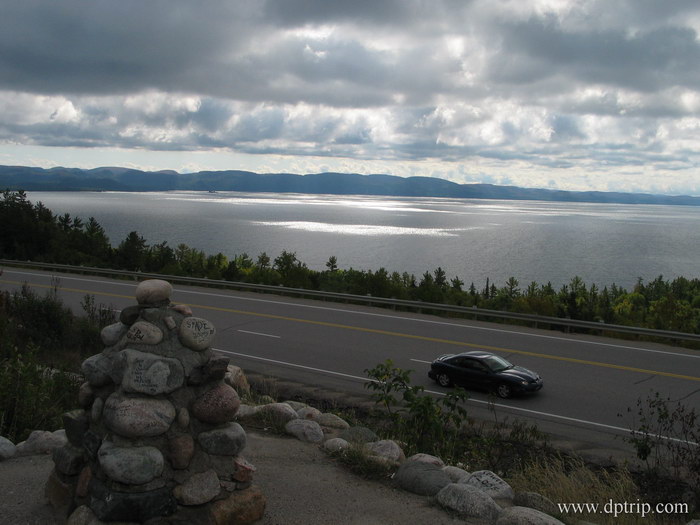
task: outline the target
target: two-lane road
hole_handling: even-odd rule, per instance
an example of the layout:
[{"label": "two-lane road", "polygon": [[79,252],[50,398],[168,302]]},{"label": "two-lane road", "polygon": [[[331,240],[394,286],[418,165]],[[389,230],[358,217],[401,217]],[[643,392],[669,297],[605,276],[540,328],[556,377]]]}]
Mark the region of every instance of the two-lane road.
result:
[{"label": "two-lane road", "polygon": [[[644,398],[652,389],[700,409],[700,353],[656,344],[640,343],[471,321],[446,319],[430,316],[359,306],[203,288],[176,286],[173,302],[190,304],[195,314],[213,321],[217,328],[216,348],[245,369],[352,393],[364,391],[365,370],[389,358],[399,367],[414,370],[413,381],[439,396],[446,392],[427,378],[430,361],[441,354],[480,349],[492,351],[541,374],[544,380],[544,389],[534,396],[495,401],[498,415],[537,421],[538,427],[569,440],[594,442],[601,447],[626,449],[621,437],[626,435],[633,419],[627,408],[635,409],[638,397]],[[58,274],[58,290],[65,303],[79,312],[81,299],[87,294],[94,295],[97,302],[119,309],[134,303],[133,295],[136,283],[95,277]],[[16,289],[24,283],[41,290],[52,286],[52,273],[6,268],[0,282],[2,289]],[[470,409],[475,415],[486,415],[486,409],[494,400],[483,392],[471,392]]]}]

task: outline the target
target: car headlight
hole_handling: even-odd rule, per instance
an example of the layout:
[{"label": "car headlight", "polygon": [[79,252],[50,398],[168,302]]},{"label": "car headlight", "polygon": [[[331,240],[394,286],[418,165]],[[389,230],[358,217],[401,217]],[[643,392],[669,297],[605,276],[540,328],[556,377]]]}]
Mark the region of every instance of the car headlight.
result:
[{"label": "car headlight", "polygon": [[521,385],[527,385],[528,383],[528,381],[526,380],[522,380],[520,381]]}]

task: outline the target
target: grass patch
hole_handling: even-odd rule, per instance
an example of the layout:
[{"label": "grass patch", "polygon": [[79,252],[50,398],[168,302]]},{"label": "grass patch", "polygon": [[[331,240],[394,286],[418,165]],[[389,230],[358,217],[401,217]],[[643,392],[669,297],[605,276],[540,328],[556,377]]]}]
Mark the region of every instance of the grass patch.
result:
[{"label": "grass patch", "polygon": [[[536,492],[550,499],[554,504],[589,503],[598,505],[598,512],[585,512],[571,511],[558,516],[565,523],[575,523],[581,520],[585,520],[600,524],[659,524],[686,523],[688,515],[675,515],[670,514],[641,516],[640,508],[633,505],[645,502],[632,475],[625,468],[592,470],[580,459],[561,456],[546,456],[530,460],[508,478],[508,481],[515,490]],[[628,503],[630,512],[620,513],[616,516],[606,512],[614,503],[621,504]]]}]

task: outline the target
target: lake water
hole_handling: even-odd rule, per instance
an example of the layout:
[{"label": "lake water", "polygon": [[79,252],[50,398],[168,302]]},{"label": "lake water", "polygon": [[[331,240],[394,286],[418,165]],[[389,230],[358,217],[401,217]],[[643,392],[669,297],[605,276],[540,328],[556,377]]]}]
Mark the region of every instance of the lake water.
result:
[{"label": "lake water", "polygon": [[221,252],[230,257],[245,252],[255,258],[263,251],[274,259],[283,250],[293,251],[309,268],[323,270],[330,255],[337,256],[339,268],[405,270],[418,276],[442,266],[450,278],[455,276],[482,289],[487,277],[500,288],[511,275],[520,281],[521,289],[533,281],[561,286],[577,276],[600,287],[614,283],[629,289],[641,276],[647,282],[662,274],[667,280],[679,276],[700,278],[700,207],[452,199],[222,192],[217,193],[195,192],[129,193],[115,192],[27,192],[32,202],[41,201],[56,214],[66,213],[86,219],[93,215],[104,228],[114,246],[135,229],[151,244],[167,241],[172,248],[181,242],[210,254]]}]

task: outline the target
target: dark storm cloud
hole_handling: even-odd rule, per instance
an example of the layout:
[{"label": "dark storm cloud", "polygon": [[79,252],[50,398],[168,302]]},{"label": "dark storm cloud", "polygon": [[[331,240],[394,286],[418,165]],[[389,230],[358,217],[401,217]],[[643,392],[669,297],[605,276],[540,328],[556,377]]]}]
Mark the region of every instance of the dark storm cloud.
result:
[{"label": "dark storm cloud", "polygon": [[204,5],[192,2],[156,0],[147,2],[128,0],[97,0],[89,2],[74,0],[49,1],[41,0],[4,1],[0,27],[0,82],[4,88],[45,93],[89,93],[96,94],[128,92],[151,87],[167,88],[185,83],[190,76],[219,61],[227,48],[222,48],[221,42],[235,43],[248,37],[253,28],[241,22],[248,9],[246,3],[238,2],[235,8],[227,2],[208,2]]},{"label": "dark storm cloud", "polygon": [[689,28],[664,27],[627,36],[624,29],[600,31],[592,30],[572,32],[565,32],[554,20],[532,19],[524,23],[513,25],[503,32],[502,46],[491,67],[493,81],[515,83],[539,81],[543,78],[565,75],[571,83],[598,83],[643,91],[652,91],[671,85],[676,85],[697,88],[700,84],[700,76],[696,67],[700,58],[700,44],[695,31]]}]

